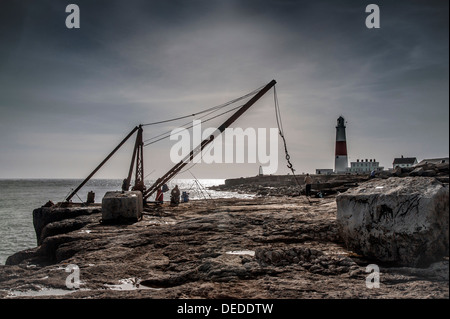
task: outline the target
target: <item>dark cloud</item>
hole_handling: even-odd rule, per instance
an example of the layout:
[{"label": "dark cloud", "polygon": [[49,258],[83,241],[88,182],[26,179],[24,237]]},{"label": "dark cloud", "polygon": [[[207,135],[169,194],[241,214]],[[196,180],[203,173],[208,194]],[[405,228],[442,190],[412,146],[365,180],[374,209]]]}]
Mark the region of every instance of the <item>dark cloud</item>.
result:
[{"label": "dark cloud", "polygon": [[[448,156],[448,1],[376,1],[381,10],[381,29],[371,31],[365,27],[365,7],[371,1],[237,1],[143,1],[75,1],[81,9],[81,29],[65,29],[66,1],[4,1],[0,5],[0,148],[0,177],[82,177],[136,125],[188,113],[219,104],[248,92],[275,78],[278,82],[278,92],[293,162],[298,171],[312,171],[318,167],[333,167],[335,119],[342,113],[347,120],[350,158],[378,158],[385,167],[391,165],[392,158],[401,154],[419,157]],[[268,95],[256,105],[235,125],[259,127],[275,127],[272,97]],[[203,177],[251,176],[256,171],[253,165],[218,168],[202,165],[196,174]],[[149,160],[155,168],[168,167],[167,157],[171,144],[165,141],[148,149]],[[124,153],[103,176],[120,177],[116,170],[130,155]],[[148,128],[145,134],[150,137],[171,126]],[[280,152],[280,173],[287,172]]]}]

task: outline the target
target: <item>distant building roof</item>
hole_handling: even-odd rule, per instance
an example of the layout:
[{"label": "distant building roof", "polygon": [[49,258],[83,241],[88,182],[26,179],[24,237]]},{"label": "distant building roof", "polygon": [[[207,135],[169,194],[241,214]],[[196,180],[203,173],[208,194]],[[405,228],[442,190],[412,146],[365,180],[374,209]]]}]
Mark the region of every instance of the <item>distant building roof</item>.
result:
[{"label": "distant building roof", "polygon": [[411,164],[411,165],[416,163],[417,161],[416,157],[403,157],[403,156],[400,158],[395,158],[393,162],[394,166],[396,164]]},{"label": "distant building roof", "polygon": [[442,163],[449,163],[449,157],[445,157],[443,158],[438,158],[424,159],[418,164],[427,163],[437,164]]}]

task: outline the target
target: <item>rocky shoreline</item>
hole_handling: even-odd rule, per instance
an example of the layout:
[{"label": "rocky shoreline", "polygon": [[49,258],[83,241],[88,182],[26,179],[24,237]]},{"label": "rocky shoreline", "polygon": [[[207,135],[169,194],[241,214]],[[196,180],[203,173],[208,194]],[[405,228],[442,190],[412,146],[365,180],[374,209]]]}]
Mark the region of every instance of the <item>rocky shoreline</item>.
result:
[{"label": "rocky shoreline", "polygon": [[[230,179],[226,180],[225,184],[211,187],[210,189],[222,191],[229,191],[246,194],[253,194],[259,196],[286,196],[293,197],[305,195],[305,187],[304,182],[305,174],[294,175],[269,175]],[[358,174],[322,175],[312,175],[313,179],[312,190],[311,194],[315,197],[322,197],[342,193],[352,188],[358,187],[362,183],[369,181],[371,179],[369,174]],[[432,177],[441,182],[447,184],[449,183],[449,163],[436,164],[430,163],[424,163],[413,167],[398,167],[391,171],[379,171],[375,173],[375,179],[387,179],[391,177]]]},{"label": "rocky shoreline", "polygon": [[[220,191],[226,191],[235,192],[241,194],[252,194],[258,196],[267,196],[284,197],[282,196],[295,197],[305,195],[304,175],[281,175],[277,176],[269,175],[264,176],[259,176],[227,180],[221,185],[209,187],[209,189]],[[369,180],[369,176],[365,175],[314,175],[311,194],[315,197],[320,197],[332,195],[336,195]]]},{"label": "rocky shoreline", "polygon": [[[16,253],[7,260],[7,265],[0,266],[0,298],[191,298],[334,299],[367,298],[449,298],[448,271],[448,256],[422,268],[385,264],[365,258],[348,249],[339,235],[336,220],[336,197],[332,194],[325,197],[308,200],[303,196],[261,196],[250,199],[235,199],[196,200],[173,207],[166,205],[146,208],[142,219],[136,223],[101,224],[101,207],[97,204],[86,207],[42,207],[34,211],[35,221],[39,244],[36,248]],[[366,286],[367,265],[376,263],[380,270],[380,287],[371,289]],[[67,281],[73,267],[78,267],[79,287],[68,288]]]}]

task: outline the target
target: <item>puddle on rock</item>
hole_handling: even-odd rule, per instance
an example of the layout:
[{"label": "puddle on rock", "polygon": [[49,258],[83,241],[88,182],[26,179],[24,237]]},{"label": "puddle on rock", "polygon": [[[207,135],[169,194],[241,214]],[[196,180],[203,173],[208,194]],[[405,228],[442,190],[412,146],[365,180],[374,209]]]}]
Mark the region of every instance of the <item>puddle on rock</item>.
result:
[{"label": "puddle on rock", "polygon": [[115,285],[109,284],[105,284],[106,287],[112,290],[126,291],[133,290],[148,289],[159,290],[162,288],[153,288],[142,285],[138,280],[137,284],[135,278],[129,278],[127,279],[123,279],[119,280],[120,284]]},{"label": "puddle on rock", "polygon": [[14,290],[8,291],[8,296],[6,297],[30,297],[51,296],[61,296],[70,294],[74,293],[78,291],[86,291],[90,289],[78,289],[70,290],[66,289],[50,288],[43,288],[39,290],[24,290],[26,291]]},{"label": "puddle on rock", "polygon": [[227,251],[226,254],[235,255],[246,255],[255,256],[255,251],[249,250],[237,250],[233,251]]}]

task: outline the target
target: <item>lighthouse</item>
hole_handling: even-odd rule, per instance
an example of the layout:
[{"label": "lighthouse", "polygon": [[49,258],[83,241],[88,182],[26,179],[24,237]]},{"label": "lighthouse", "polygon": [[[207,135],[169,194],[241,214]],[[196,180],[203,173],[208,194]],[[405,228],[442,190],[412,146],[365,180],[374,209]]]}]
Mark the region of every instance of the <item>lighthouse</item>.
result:
[{"label": "lighthouse", "polygon": [[337,120],[336,133],[335,159],[335,173],[346,173],[348,166],[347,151],[346,138],[345,128],[346,128],[344,119],[341,115]]}]

